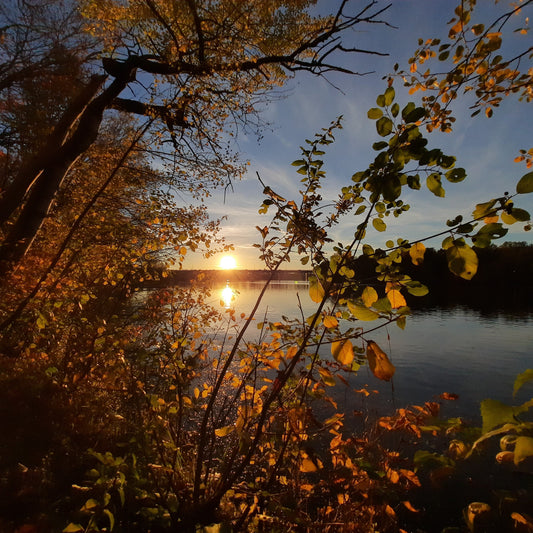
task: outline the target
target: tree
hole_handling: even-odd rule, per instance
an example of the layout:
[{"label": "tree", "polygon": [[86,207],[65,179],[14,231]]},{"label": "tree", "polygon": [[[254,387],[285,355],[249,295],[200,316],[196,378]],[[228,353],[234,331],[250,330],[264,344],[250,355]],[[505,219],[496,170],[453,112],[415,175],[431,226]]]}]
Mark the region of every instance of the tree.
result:
[{"label": "tree", "polygon": [[[154,132],[165,137],[155,146],[170,142],[174,149],[167,157],[177,180],[201,164],[204,182],[221,180],[219,173],[206,174],[207,169],[216,170],[228,179],[238,172],[224,155],[220,134],[228,120],[247,123],[267,91],[294,72],[307,71],[319,75],[332,71],[347,71],[329,60],[337,52],[362,52],[343,46],[341,38],[345,31],[359,24],[377,21],[382,10],[373,11],[374,1],[352,16],[347,14],[348,2],[342,2],[337,13],[330,17],[312,17],[306,12],[313,2],[265,2],[248,7],[222,2],[214,4],[191,1],[180,4],[149,1],[131,3],[127,8],[118,3],[84,2],[85,29],[95,36],[104,72],[98,73],[93,66],[79,82],[80,86],[43,146],[10,182],[0,201],[1,225],[8,228],[0,252],[1,267],[6,272],[23,257],[39,230],[66,176],[79,157],[97,140],[99,128],[105,113],[112,109],[157,120],[161,127]],[[123,98],[122,93],[130,87],[133,98]]]}]

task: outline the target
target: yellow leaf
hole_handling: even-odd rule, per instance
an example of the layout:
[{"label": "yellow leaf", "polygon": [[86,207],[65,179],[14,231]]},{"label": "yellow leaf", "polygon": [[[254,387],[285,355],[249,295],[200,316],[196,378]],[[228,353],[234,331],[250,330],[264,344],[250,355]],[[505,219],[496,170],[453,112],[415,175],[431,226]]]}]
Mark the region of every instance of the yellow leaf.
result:
[{"label": "yellow leaf", "polygon": [[463,278],[469,281],[476,274],[478,266],[478,259],[474,250],[469,246],[465,244],[460,245],[454,244],[446,249],[446,254],[449,268],[454,274]]},{"label": "yellow leaf", "polygon": [[426,250],[424,243],[416,243],[411,246],[409,252],[413,265],[419,265],[423,262],[425,250]]},{"label": "yellow leaf", "polygon": [[359,320],[366,321],[372,321],[379,318],[379,314],[371,310],[364,306],[355,304],[348,300],[347,304],[350,311],[353,316]]},{"label": "yellow leaf", "polygon": [[484,223],[487,224],[493,223],[497,223],[499,219],[499,216],[497,215],[493,216],[487,217],[484,218]]},{"label": "yellow leaf", "polygon": [[315,472],[319,469],[321,465],[316,463],[308,457],[307,457],[302,460],[302,462],[300,466],[300,471],[307,473],[314,472]]},{"label": "yellow leaf", "polygon": [[323,322],[323,323],[326,328],[333,328],[338,326],[338,321],[335,317],[331,316],[325,316]]},{"label": "yellow leaf", "polygon": [[387,294],[387,297],[389,300],[393,309],[399,308],[407,305],[405,299],[399,290],[393,289],[394,290],[390,290]]},{"label": "yellow leaf", "polygon": [[234,427],[235,426],[229,425],[216,429],[215,430],[215,435],[218,437],[224,437],[228,435],[229,433],[233,431]]},{"label": "yellow leaf", "polygon": [[314,277],[309,279],[309,294],[312,301],[316,303],[320,303],[325,295],[325,291],[320,282],[317,278]]},{"label": "yellow leaf", "polygon": [[287,349],[286,357],[287,359],[291,359],[295,356],[298,351],[298,347],[296,346],[292,346]]},{"label": "yellow leaf", "polygon": [[376,291],[373,287],[367,286],[363,291],[362,295],[362,299],[365,306],[367,307],[371,307],[378,299],[378,295]]},{"label": "yellow leaf", "polygon": [[331,348],[331,352],[336,361],[342,364],[346,365],[350,365],[354,358],[353,346],[350,340],[346,340],[342,341],[337,341],[332,343]]},{"label": "yellow leaf", "polygon": [[347,503],[349,499],[349,494],[345,493],[346,494],[339,493],[338,495],[337,493],[337,498],[339,505],[341,505]]},{"label": "yellow leaf", "polygon": [[395,368],[388,358],[387,354],[381,350],[381,348],[373,341],[368,341],[367,350],[367,357],[370,369],[376,378],[386,381],[390,381],[395,372]]}]

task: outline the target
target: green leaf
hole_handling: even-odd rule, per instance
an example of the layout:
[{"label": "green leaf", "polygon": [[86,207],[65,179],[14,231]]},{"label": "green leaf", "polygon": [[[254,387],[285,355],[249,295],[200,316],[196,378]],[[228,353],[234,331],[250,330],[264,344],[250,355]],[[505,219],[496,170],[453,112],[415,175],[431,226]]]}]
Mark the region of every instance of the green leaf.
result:
[{"label": "green leaf", "polygon": [[531,406],[533,406],[533,399],[519,406],[510,406],[496,400],[490,399],[486,399],[481,402],[481,414],[483,422],[482,428],[482,432],[486,433],[498,426],[510,423],[516,424],[518,421],[517,416],[528,411]]},{"label": "green leaf", "polygon": [[393,123],[388,117],[382,116],[376,123],[376,127],[377,131],[380,136],[385,137],[389,135],[392,131],[393,127]]},{"label": "green leaf", "polygon": [[395,91],[393,87],[388,87],[385,92],[384,95],[384,101],[386,106],[390,106],[394,100],[395,96]]},{"label": "green leaf", "polygon": [[469,280],[476,274],[478,266],[478,258],[474,250],[466,244],[455,241],[451,246],[446,249],[446,255],[450,271],[456,275],[464,279]]},{"label": "green leaf", "polygon": [[497,199],[493,199],[488,202],[477,204],[475,209],[472,214],[475,219],[482,218],[489,214],[496,203]]},{"label": "green leaf", "polygon": [[111,532],[114,528],[115,522],[115,520],[114,516],[109,509],[104,509],[103,513],[108,517],[109,523],[109,529]]},{"label": "green leaf", "polygon": [[442,187],[440,174],[433,173],[428,176],[426,181],[428,189],[435,195],[439,197],[445,197],[445,192]]},{"label": "green leaf", "polygon": [[376,100],[376,104],[380,107],[385,107],[385,97],[383,94],[379,94]]},{"label": "green leaf", "polygon": [[450,170],[445,174],[445,175],[448,181],[449,181],[453,183],[457,183],[463,181],[466,177],[466,171],[462,168],[455,168]]},{"label": "green leaf", "polygon": [[78,524],[71,523],[61,531],[63,532],[61,533],[76,533],[81,531],[81,532],[85,531],[85,528]]},{"label": "green leaf", "polygon": [[389,202],[394,202],[401,194],[401,183],[399,177],[395,174],[389,174],[383,183],[382,194],[384,199]]},{"label": "green leaf", "polygon": [[382,232],[386,230],[386,225],[384,221],[383,223],[383,220],[379,218],[374,218],[372,221],[372,223],[374,227],[377,231]]},{"label": "green leaf", "polygon": [[519,466],[523,461],[533,456],[533,438],[526,436],[520,436],[516,439],[516,443],[514,451],[514,461],[515,465]]},{"label": "green leaf", "polygon": [[407,290],[411,295],[419,297],[424,296],[429,292],[428,288],[426,286],[421,283],[417,281],[410,281],[405,284],[407,288]]},{"label": "green leaf", "polygon": [[522,177],[519,181],[516,187],[517,194],[525,194],[533,192],[533,172],[530,172]]},{"label": "green leaf", "polygon": [[416,190],[420,190],[421,186],[420,181],[420,177],[418,174],[413,176],[408,174],[407,179],[407,184],[411,189]]},{"label": "green leaf", "polygon": [[296,160],[291,163],[292,166],[301,166],[306,164],[306,162],[307,161],[299,159],[301,160]]},{"label": "green leaf", "polygon": [[402,116],[404,119],[406,123],[415,123],[419,121],[423,118],[425,117],[426,113],[425,109],[421,107],[418,107],[409,112],[404,115],[402,111]]},{"label": "green leaf", "polygon": [[379,318],[379,314],[371,310],[364,306],[352,303],[353,302],[348,301],[347,304],[350,311],[355,318],[359,320],[366,321],[371,321],[375,320]]},{"label": "green leaf", "polygon": [[386,148],[390,145],[385,141],[381,141],[374,143],[372,146],[373,149],[377,151],[382,150],[385,148]]},{"label": "green leaf", "polygon": [[383,115],[383,111],[379,108],[371,108],[367,113],[368,118],[374,120],[376,120],[382,117]]},{"label": "green leaf", "polygon": [[524,384],[528,382],[533,381],[533,369],[527,369],[527,370],[517,376],[514,383],[513,390],[513,396],[515,396],[518,391]]},{"label": "green leaf", "polygon": [[517,208],[513,208],[509,212],[505,212],[501,213],[501,220],[505,223],[511,225],[519,221],[524,222],[530,220],[530,216],[528,212],[522,209]]},{"label": "green leaf", "polygon": [[410,102],[401,110],[402,118],[405,120],[408,115],[415,110],[416,106],[415,105],[413,102]]},{"label": "green leaf", "polygon": [[392,309],[391,304],[388,298],[384,297],[379,299],[374,303],[373,307],[377,310],[383,312],[390,312]]},{"label": "green leaf", "polygon": [[400,110],[400,107],[398,103],[394,103],[391,108],[391,115],[392,113],[393,117],[397,117],[398,114]]}]

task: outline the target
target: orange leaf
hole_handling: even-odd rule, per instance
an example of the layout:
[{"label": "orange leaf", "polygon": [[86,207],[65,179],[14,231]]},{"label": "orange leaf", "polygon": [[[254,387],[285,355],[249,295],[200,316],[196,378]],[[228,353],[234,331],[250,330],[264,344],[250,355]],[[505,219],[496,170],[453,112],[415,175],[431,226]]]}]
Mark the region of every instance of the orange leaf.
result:
[{"label": "orange leaf", "polygon": [[395,372],[395,368],[388,358],[387,354],[381,350],[381,348],[373,341],[368,341],[367,350],[367,357],[370,369],[377,378],[388,382],[393,376]]},{"label": "orange leaf", "polygon": [[337,341],[332,343],[331,348],[331,352],[335,360],[344,365],[349,365],[353,362],[354,356],[353,348],[352,344],[349,339],[344,341]]},{"label": "orange leaf", "polygon": [[323,322],[324,326],[327,328],[333,328],[337,326],[338,325],[338,321],[335,317],[331,316],[325,316]]},{"label": "orange leaf", "polygon": [[444,400],[456,400],[460,397],[457,395],[458,394],[445,392],[441,394],[440,395],[439,397]]},{"label": "orange leaf", "polygon": [[393,309],[399,308],[405,306],[406,306],[406,301],[405,299],[399,290],[393,289],[394,290],[390,290],[387,294],[387,297],[389,300]]},{"label": "orange leaf", "polygon": [[416,513],[420,512],[419,511],[415,509],[409,501],[404,501],[402,502],[405,507],[412,512]]},{"label": "orange leaf", "polygon": [[385,510],[386,514],[390,516],[391,518],[395,518],[396,516],[396,514],[394,510],[388,505],[386,505]]}]

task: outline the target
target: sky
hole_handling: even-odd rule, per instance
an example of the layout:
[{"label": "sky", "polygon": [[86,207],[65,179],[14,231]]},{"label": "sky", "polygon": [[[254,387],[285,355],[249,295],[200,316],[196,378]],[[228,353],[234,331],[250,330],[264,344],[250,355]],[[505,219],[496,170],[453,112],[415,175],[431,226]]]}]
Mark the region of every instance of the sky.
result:
[{"label": "sky", "polygon": [[[352,173],[366,169],[376,156],[371,144],[381,139],[375,130],[375,122],[367,118],[368,109],[376,106],[375,98],[387,88],[383,77],[392,72],[394,63],[407,70],[407,61],[416,49],[418,38],[446,37],[448,29],[445,23],[453,18],[454,0],[392,0],[391,8],[381,17],[398,28],[377,25],[358,27],[345,37],[355,46],[390,54],[386,58],[374,55],[353,54],[339,61],[358,72],[374,72],[363,76],[335,74],[323,79],[303,73],[283,87],[286,96],[265,106],[262,117],[270,125],[259,140],[256,135],[240,131],[235,146],[242,159],[249,162],[248,170],[242,180],[235,182],[232,190],[215,190],[207,203],[212,218],[223,218],[221,235],[234,245],[233,255],[238,268],[249,269],[265,268],[252,244],[262,242],[256,227],[268,225],[271,213],[261,216],[258,212],[263,200],[262,187],[257,177],[287,199],[297,200],[301,176],[291,162],[300,158],[300,147],[339,116],[343,115],[343,129],[336,132],[336,142],[328,148],[324,159],[327,176],[322,193],[324,199],[335,199],[342,186],[350,184]],[[446,198],[437,198],[423,186],[421,192],[404,188],[402,199],[412,207],[397,219],[387,218],[388,231],[383,233],[368,229],[366,241],[373,246],[385,248],[385,241],[399,237],[416,240],[446,229],[446,221],[462,213],[466,220],[477,203],[501,196],[506,191],[514,192],[516,181],[529,171],[524,164],[513,162],[519,150],[532,148],[533,106],[512,97],[506,100],[489,120],[481,114],[471,119],[470,100],[461,101],[454,107],[457,120],[452,134],[433,133],[428,135],[429,145],[457,158],[456,166],[465,168],[468,178],[459,184],[445,183]],[[184,269],[218,269],[222,254],[206,259],[196,252],[189,255],[183,265]],[[350,215],[335,230],[332,236],[336,241],[350,242],[359,220]],[[533,232],[523,232],[523,223],[510,226],[508,235],[498,241],[533,241]],[[420,102],[421,92],[409,95],[398,79],[395,83],[396,100],[402,108],[408,101]],[[479,15],[481,22],[493,21],[494,2],[482,0]],[[533,195],[521,195],[514,204],[533,213]],[[531,36],[517,35],[511,38],[526,45]],[[440,247],[442,238],[426,242],[426,246]],[[304,268],[296,259],[285,268]],[[510,2],[501,0],[497,7],[498,13]],[[363,4],[358,0],[352,0],[357,7]],[[333,0],[327,0],[326,5],[333,6]]]}]

